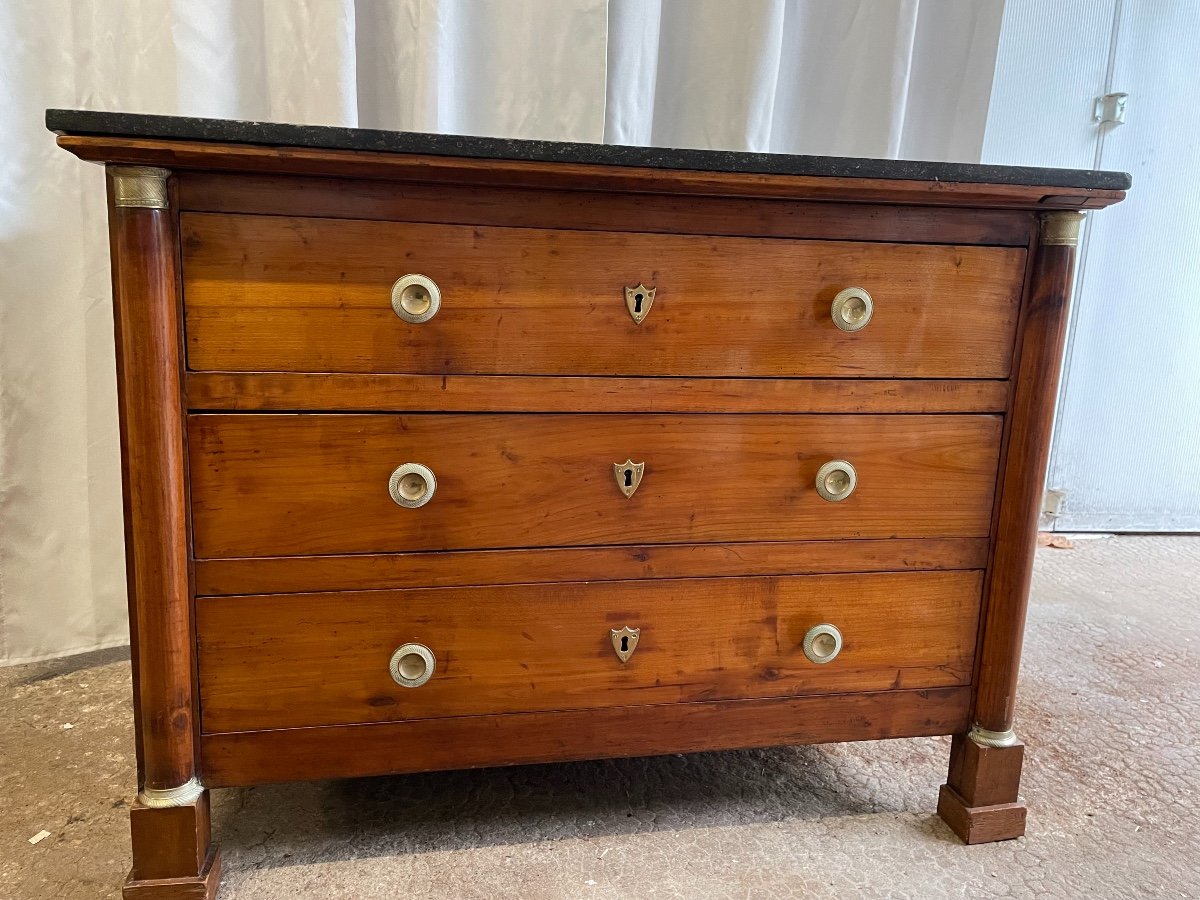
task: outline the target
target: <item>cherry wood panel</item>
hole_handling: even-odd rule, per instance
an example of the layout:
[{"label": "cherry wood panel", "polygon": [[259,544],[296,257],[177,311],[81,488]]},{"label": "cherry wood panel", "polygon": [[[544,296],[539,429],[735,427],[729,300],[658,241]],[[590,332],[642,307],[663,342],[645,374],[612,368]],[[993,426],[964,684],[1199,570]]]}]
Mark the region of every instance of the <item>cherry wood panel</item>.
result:
[{"label": "cherry wood panel", "polygon": [[953,210],[916,206],[865,206],[860,203],[846,203],[706,197],[496,187],[485,191],[471,185],[395,183],[368,180],[189,172],[179,179],[181,210],[216,212],[550,228],[871,241],[1027,246],[1036,229],[1035,217],[1027,211],[992,209]]},{"label": "cherry wood panel", "polygon": [[[460,226],[272,216],[189,214],[181,216],[188,362],[192,370],[597,375],[1004,378],[1009,374],[1026,251],[1020,248],[910,245]],[[402,321],[392,310],[389,291],[397,278],[410,272],[429,276],[441,287],[442,308],[432,320],[416,325]],[[847,334],[834,326],[829,308],[836,292],[853,285],[867,289],[875,299],[874,317],[862,331]],[[624,288],[643,284],[657,291],[646,320],[636,325],[626,308]]]},{"label": "cherry wood panel", "polygon": [[658,379],[612,377],[472,376],[321,373],[213,373],[189,373],[186,378],[187,403],[191,410],[285,410],[445,412],[740,412],[909,413],[1003,412],[1007,409],[1010,382],[995,380],[757,379],[736,378]]},{"label": "cherry wood panel", "polygon": [[168,210],[113,206],[110,183],[109,230],[112,267],[118,413],[122,455],[122,478],[126,561],[135,705],[135,732],[139,788],[170,789],[189,781],[194,771],[193,648],[187,542],[186,468],[181,383],[180,303],[175,219]]},{"label": "cherry wood panel", "polygon": [[[988,535],[1001,423],[999,416],[547,415],[315,415],[204,414],[189,416],[193,537],[196,558],[267,556],[546,546],[903,537],[982,537]],[[404,462],[426,463],[437,477],[436,493],[427,505],[411,510],[396,505],[387,493],[390,473]],[[858,470],[858,485],[852,496],[836,504],[821,499],[813,487],[817,469],[831,459],[848,459]],[[615,481],[613,464],[644,461],[645,473],[635,495],[626,499]]]},{"label": "cherry wood panel", "polygon": [[[176,219],[169,209],[116,206],[112,178],[108,178],[109,224],[126,559],[133,682],[133,721],[138,790],[172,790],[190,781],[196,774],[199,722],[187,533],[186,456],[182,384],[181,304]],[[218,849],[211,841],[207,792],[175,809],[151,809],[138,802],[130,808],[133,865],[123,889],[124,898],[214,897],[221,867]]]},{"label": "cherry wood panel", "polygon": [[[970,682],[983,577],[977,571],[520,585],[323,594],[199,598],[196,605],[203,732],[217,732],[515,712],[945,686]],[[398,686],[388,673],[392,651],[409,641],[427,645],[438,660],[432,678],[418,689]],[[812,664],[801,651],[806,631],[822,622],[834,623],[843,633],[844,647],[831,663]],[[623,664],[613,649],[609,631],[627,626],[641,629],[635,653]]]},{"label": "cherry wood panel", "polygon": [[947,784],[943,784],[940,789],[937,808],[938,814],[951,830],[965,843],[969,845],[1014,839],[1025,835],[1027,809],[1023,801],[983,807],[971,807]]},{"label": "cherry wood panel", "polygon": [[971,692],[966,686],[920,690],[624,707],[587,710],[419,720],[402,722],[213,734],[202,737],[204,783],[223,787],[306,779],[322,779],[465,768],[843,741],[941,735],[963,730],[967,726]]},{"label": "cherry wood panel", "polygon": [[[1046,473],[1074,268],[1075,247],[1069,244],[1043,243],[1037,249],[1021,326],[1016,377],[1001,477],[1002,493],[998,506],[992,567],[985,610],[985,630],[980,651],[975,721],[991,731],[1003,732],[1012,728],[1017,681],[1033,565],[1038,521]],[[1071,217],[1070,212],[1046,215],[1045,227],[1055,227],[1053,218]]]},{"label": "cherry wood panel", "polygon": [[1019,361],[1019,347],[1021,340],[1021,329],[1027,315],[1037,257],[1037,245],[1041,230],[1041,217],[1038,215],[1038,234],[1032,236],[1026,257],[1026,268],[1022,293],[1020,316],[1018,322],[1013,366],[1014,376],[1009,382],[1009,396],[1002,429],[996,488],[989,533],[992,537],[984,582],[984,602],[981,611],[981,626],[977,636],[976,669],[973,681],[978,687],[978,672],[982,655],[982,646],[985,635],[983,617],[986,613],[987,599],[995,572],[993,561],[995,553],[995,537],[1000,521],[1001,507],[1004,496],[1002,477],[1010,444],[1010,438],[1013,422],[1011,414],[1013,392],[1016,386],[1016,373]]},{"label": "cherry wood panel", "polygon": [[191,803],[172,807],[149,807],[136,803],[130,807],[130,828],[133,851],[133,865],[125,889],[128,897],[130,883],[142,883],[149,897],[149,884],[178,880],[195,888],[204,887],[209,878],[206,872],[214,863],[220,866],[216,845],[210,843],[209,836],[211,830],[209,796],[207,792]]},{"label": "cherry wood panel", "polygon": [[960,734],[953,737],[947,782],[970,807],[987,806],[1017,802],[1020,779],[1024,756],[1024,745],[1019,740],[1005,747],[991,747],[980,745],[965,734]]},{"label": "cherry wood panel", "polygon": [[[145,880],[134,878],[135,872],[131,872],[122,889],[122,900],[217,900],[221,878],[221,858],[216,844],[210,844],[202,867],[198,875]],[[164,841],[170,840],[170,836],[163,836],[158,839]]]},{"label": "cherry wood panel", "polygon": [[987,563],[989,543],[986,538],[911,539],[616,546],[291,557],[276,557],[198,560],[195,564],[195,589],[199,595],[258,594],[571,581],[601,581],[662,578],[839,573],[905,570],[982,569]]},{"label": "cherry wood panel", "polygon": [[965,183],[894,179],[730,173],[565,163],[453,158],[427,155],[243,145],[225,143],[59,135],[57,145],[85,160],[166,166],[173,169],[309,175],[439,183],[682,194],[712,196],[742,196],[991,208],[1066,209],[1099,208],[1124,199],[1124,190],[1084,189],[1034,185]]},{"label": "cherry wood panel", "polygon": [[963,733],[953,737],[947,783],[942,786],[938,804],[938,813],[951,829],[966,843],[970,844],[1012,839],[1025,834],[1026,808],[1018,793],[1024,757],[1024,745],[1019,741],[1004,747],[982,747]]}]

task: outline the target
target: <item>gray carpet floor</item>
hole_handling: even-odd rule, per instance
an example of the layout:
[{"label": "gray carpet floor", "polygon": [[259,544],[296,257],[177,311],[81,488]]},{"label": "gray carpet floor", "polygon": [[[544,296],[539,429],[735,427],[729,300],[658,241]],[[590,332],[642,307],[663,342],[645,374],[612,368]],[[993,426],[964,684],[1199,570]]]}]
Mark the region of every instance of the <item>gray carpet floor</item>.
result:
[{"label": "gray carpet floor", "polygon": [[[516,898],[1031,897],[1200,897],[1200,762],[1196,720],[1200,712],[1200,538],[1133,537],[1077,541],[1074,549],[1039,550],[1016,726],[1028,745],[1023,793],[1030,809],[1028,835],[1018,841],[963,847],[932,813],[948,755],[947,738],[718,753],[224,790],[214,793],[214,830],[225,860],[221,898]],[[127,655],[113,651],[0,670],[0,898],[115,898],[128,868],[126,809],[134,794]],[[34,845],[27,840],[43,829],[51,835]]]}]

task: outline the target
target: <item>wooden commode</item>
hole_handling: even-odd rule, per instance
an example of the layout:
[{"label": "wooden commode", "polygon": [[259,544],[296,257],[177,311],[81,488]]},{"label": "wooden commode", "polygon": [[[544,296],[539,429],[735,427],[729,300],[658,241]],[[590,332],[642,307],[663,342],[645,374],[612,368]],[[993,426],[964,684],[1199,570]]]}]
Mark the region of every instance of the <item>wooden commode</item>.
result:
[{"label": "wooden commode", "polygon": [[208,789],[283,781],[731,748],[953,734],[939,814],[968,844],[1021,836],[1026,812],[1018,794],[1023,749],[1013,730],[1014,694],[1080,212],[1120,201],[1130,179],[1114,173],[563,144],[51,110],[47,122],[67,151],[107,166],[139,773],[127,898],[212,897],[220,861],[209,834]]}]

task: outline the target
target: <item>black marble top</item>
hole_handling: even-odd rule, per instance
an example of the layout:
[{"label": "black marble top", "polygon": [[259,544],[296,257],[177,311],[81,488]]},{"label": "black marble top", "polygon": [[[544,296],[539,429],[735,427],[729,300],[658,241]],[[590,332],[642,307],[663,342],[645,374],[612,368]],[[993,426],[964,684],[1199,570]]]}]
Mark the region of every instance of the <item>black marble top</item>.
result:
[{"label": "black marble top", "polygon": [[46,126],[55,133],[153,139],[167,139],[339,150],[357,150],[488,159],[574,163],[738,173],[867,178],[1042,186],[1062,188],[1127,190],[1132,183],[1129,174],[1119,172],[973,164],[647,147],[512,139],[348,128],[76,110],[49,109],[46,113]]}]

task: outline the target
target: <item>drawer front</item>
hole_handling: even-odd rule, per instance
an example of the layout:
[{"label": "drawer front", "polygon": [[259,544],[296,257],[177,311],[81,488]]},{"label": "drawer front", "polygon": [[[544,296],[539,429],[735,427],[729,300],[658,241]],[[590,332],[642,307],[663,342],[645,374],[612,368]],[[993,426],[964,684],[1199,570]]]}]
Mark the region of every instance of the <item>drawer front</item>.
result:
[{"label": "drawer front", "polygon": [[[203,730],[216,732],[513,712],[947,686],[970,682],[983,575],[970,571],[506,586],[334,594],[201,598],[196,602]],[[432,654],[432,675],[418,687],[403,687],[390,674],[393,652],[407,644],[420,644]],[[825,623],[839,630],[842,650],[828,662],[814,663],[804,652],[806,634]],[[637,630],[633,651],[623,663],[616,651],[625,628]],[[418,674],[421,664],[400,673]]]},{"label": "drawer front", "polygon": [[[195,415],[188,418],[194,551],[197,558],[214,558],[542,546],[905,537],[985,537],[989,532],[1002,419],[986,415],[341,415]],[[436,483],[427,503],[414,509],[402,506],[389,494],[393,472],[406,463],[425,465]],[[853,493],[836,503],[822,498],[814,487],[820,468],[832,460],[848,460],[858,476]],[[626,495],[627,463],[644,466],[632,496]]]},{"label": "drawer front", "polygon": [[[793,376],[1005,378],[1009,373],[1025,261],[1024,249],[550,230],[195,213],[182,215],[183,269],[189,367],[195,370],[564,375]],[[432,278],[442,294],[437,315],[417,325],[400,319],[391,306],[392,284],[408,273]],[[865,288],[875,308],[867,325],[854,333],[838,330],[830,313],[834,296],[847,287]],[[656,290],[639,325],[626,304],[625,288],[643,284]]]}]

